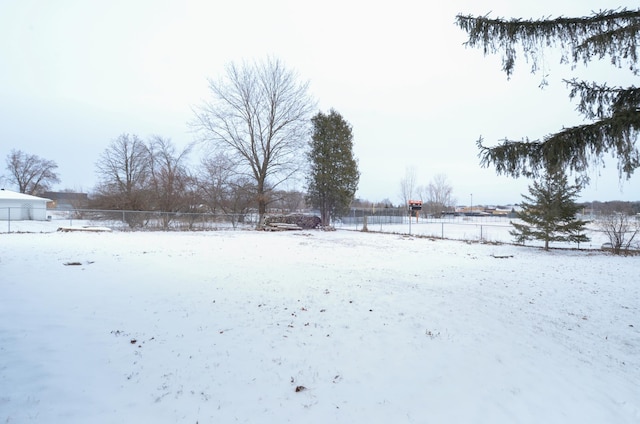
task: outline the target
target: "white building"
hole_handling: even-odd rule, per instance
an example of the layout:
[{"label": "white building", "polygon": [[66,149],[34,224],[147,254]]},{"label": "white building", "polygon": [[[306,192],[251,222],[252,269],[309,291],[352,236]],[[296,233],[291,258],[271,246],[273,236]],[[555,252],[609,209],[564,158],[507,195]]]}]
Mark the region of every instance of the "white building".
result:
[{"label": "white building", "polygon": [[0,189],[0,220],[6,221],[7,220],[47,220],[47,203],[49,199],[34,196],[3,189]]}]

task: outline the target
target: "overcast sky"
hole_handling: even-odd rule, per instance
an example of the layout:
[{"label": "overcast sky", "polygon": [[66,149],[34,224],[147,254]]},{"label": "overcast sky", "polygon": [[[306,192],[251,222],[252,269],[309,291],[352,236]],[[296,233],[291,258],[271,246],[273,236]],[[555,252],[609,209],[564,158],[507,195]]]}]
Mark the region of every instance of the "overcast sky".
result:
[{"label": "overcast sky", "polygon": [[[321,110],[336,109],[353,127],[355,153],[362,171],[357,197],[374,201],[387,198],[397,204],[400,199],[400,181],[409,167],[415,169],[418,184],[425,185],[437,174],[446,174],[459,204],[484,204],[517,203],[532,181],[496,176],[494,169],[480,168],[475,142],[481,135],[489,146],[503,139],[540,138],[564,127],[582,123],[561,79],[574,76],[569,67],[560,65],[551,53],[547,65],[550,85],[542,91],[538,86],[542,75],[530,75],[526,62],[517,63],[514,77],[509,81],[500,70],[500,58],[463,47],[466,35],[453,24],[456,13],[529,18],[588,15],[594,10],[619,7],[637,8],[637,0],[540,0],[533,2],[482,0],[439,2],[435,8],[420,0],[378,1],[327,0],[320,2],[285,0],[216,1],[212,0],[112,0],[103,2],[80,0],[1,0],[0,13],[0,173],[4,173],[5,158],[12,148],[56,161],[62,182],[55,189],[91,191],[96,182],[95,164],[101,152],[123,132],[146,138],[157,133],[181,147],[194,140],[186,123],[193,118],[192,108],[208,96],[207,77],[219,77],[227,63],[276,56],[308,82]],[[592,184],[582,192],[580,200],[640,200],[640,174],[620,185],[614,161],[605,169],[592,171]],[[605,63],[578,70],[580,76],[597,81],[606,77],[610,84],[637,85],[628,72],[615,70]]]}]

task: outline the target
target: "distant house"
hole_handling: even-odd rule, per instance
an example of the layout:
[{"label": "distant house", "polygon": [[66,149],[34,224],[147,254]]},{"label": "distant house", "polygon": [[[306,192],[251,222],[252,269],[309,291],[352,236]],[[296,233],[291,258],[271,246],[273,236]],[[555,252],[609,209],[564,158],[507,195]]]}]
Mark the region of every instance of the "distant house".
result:
[{"label": "distant house", "polygon": [[70,210],[83,209],[87,208],[88,202],[88,197],[87,193],[63,192],[44,192],[43,196],[51,200],[48,206],[51,209]]},{"label": "distant house", "polygon": [[0,189],[0,220],[47,220],[47,203],[50,199],[38,197],[4,189]]}]

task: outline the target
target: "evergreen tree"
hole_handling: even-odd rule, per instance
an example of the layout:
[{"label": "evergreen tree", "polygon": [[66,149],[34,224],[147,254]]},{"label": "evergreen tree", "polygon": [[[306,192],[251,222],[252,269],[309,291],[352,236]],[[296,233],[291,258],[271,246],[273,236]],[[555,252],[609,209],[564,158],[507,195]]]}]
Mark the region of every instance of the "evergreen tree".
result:
[{"label": "evergreen tree", "polygon": [[357,162],[353,154],[353,137],[351,125],[335,110],[331,109],[328,115],[320,112],[312,118],[313,131],[308,156],[310,164],[310,171],[307,177],[308,190],[307,195],[307,201],[314,207],[319,208],[321,213],[322,225],[329,225],[330,219],[339,216],[347,211],[357,189],[360,174],[359,174]]},{"label": "evergreen tree", "polygon": [[514,222],[510,223],[515,227],[509,233],[515,237],[516,242],[523,243],[528,240],[541,240],[545,242],[544,249],[549,250],[549,243],[562,241],[579,243],[589,241],[589,239],[583,232],[587,222],[575,218],[581,207],[574,202],[580,190],[580,185],[569,185],[567,178],[561,171],[557,173],[547,173],[540,182],[536,181],[529,188],[530,196],[522,195],[525,200],[521,204],[521,211],[517,213],[517,217],[522,220],[524,224]]},{"label": "evergreen tree", "polygon": [[[574,79],[564,81],[570,89],[570,98],[580,98],[577,110],[589,121],[583,125],[563,129],[540,140],[531,141],[527,138],[521,141],[505,140],[502,144],[492,147],[483,146],[481,137],[477,142],[483,167],[494,165],[499,174],[533,177],[544,174],[546,169],[564,169],[574,172],[586,181],[590,165],[602,165],[607,151],[617,158],[620,179],[630,177],[636,168],[640,167],[640,153],[636,144],[640,128],[640,88],[633,86],[624,88]],[[558,47],[561,52],[561,63],[587,64],[594,58],[597,62],[608,56],[612,65],[621,68],[625,65],[633,75],[637,76],[640,70],[638,63],[638,45],[640,41],[640,10],[619,9],[596,12],[590,16],[577,18],[559,17],[554,19],[530,20],[477,17],[461,15],[456,16],[456,24],[469,35],[466,46],[483,48],[485,54],[502,53],[503,72],[511,76],[519,51],[532,66],[531,72],[539,71],[544,65],[544,49]]]}]

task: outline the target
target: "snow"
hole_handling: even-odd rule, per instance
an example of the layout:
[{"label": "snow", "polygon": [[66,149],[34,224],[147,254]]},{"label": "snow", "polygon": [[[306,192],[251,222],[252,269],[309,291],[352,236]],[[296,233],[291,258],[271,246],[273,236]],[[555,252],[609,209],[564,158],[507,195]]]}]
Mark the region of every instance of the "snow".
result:
[{"label": "snow", "polygon": [[183,232],[58,232],[44,229],[53,223],[12,223],[12,232],[32,226],[34,233],[0,233],[0,423],[103,423],[126,422],[183,423],[237,422],[374,423],[466,423],[640,423],[640,256],[618,257],[596,250],[551,250],[500,244],[486,244],[344,230],[279,232],[237,231]]},{"label": "snow", "polygon": [[34,196],[27,194],[13,191],[2,188],[0,191],[0,200],[7,201],[5,200],[26,201],[49,201],[50,199]]},{"label": "snow", "polygon": [[[379,223],[367,224],[368,231],[414,235],[457,240],[506,243],[514,243],[514,237],[508,232],[514,229],[510,221],[525,223],[522,221],[505,217],[457,217],[442,219],[420,219],[416,222],[412,220],[411,226],[407,221],[401,224]],[[584,233],[590,238],[589,242],[579,244],[566,242],[550,242],[550,248],[567,248],[600,249],[602,244],[609,241],[605,233],[600,229],[597,221],[593,220],[585,226]],[[338,228],[358,231],[362,230],[362,224],[339,224]],[[525,242],[529,246],[544,247],[544,241],[533,240]],[[633,248],[640,247],[634,243]]]}]

